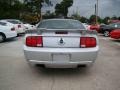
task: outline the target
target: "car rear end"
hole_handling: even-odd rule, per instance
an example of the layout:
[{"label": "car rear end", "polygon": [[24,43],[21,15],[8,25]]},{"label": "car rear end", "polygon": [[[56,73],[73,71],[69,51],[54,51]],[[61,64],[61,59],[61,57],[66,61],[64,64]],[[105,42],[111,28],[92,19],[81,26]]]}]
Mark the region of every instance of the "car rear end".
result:
[{"label": "car rear end", "polygon": [[39,29],[41,30],[27,31],[25,36],[24,51],[25,56],[28,62],[32,64],[45,65],[46,67],[59,68],[71,68],[76,67],[80,65],[87,65],[92,64],[95,60],[97,56],[99,49],[98,43],[98,39],[95,31],[82,30],[66,29]]},{"label": "car rear end", "polygon": [[120,39],[120,29],[115,29],[117,30],[113,30],[110,34],[110,37],[116,39]]},{"label": "car rear end", "polygon": [[4,34],[5,38],[12,38],[17,36],[17,33],[15,27],[12,25],[10,26],[6,24],[8,23],[0,21],[0,32]]},{"label": "car rear end", "polygon": [[6,21],[12,24],[14,24],[15,27],[18,35],[19,34],[25,33],[25,28],[24,24],[20,21],[15,19],[7,19]]},{"label": "car rear end", "polygon": [[98,25],[90,25],[90,30],[96,30],[98,33],[100,29],[100,26]]},{"label": "car rear end", "polygon": [[21,22],[20,24],[16,24],[17,32],[19,34],[25,33],[25,27]]},{"label": "car rear end", "polygon": [[7,38],[12,38],[17,36],[17,33],[15,27],[8,27],[7,37],[6,35]]}]

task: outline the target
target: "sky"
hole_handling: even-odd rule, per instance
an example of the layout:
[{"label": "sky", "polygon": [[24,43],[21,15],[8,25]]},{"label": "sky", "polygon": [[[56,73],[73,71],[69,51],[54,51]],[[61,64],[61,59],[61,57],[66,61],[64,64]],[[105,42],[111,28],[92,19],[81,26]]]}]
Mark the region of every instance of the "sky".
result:
[{"label": "sky", "polygon": [[[72,14],[77,12],[79,15],[89,17],[93,14],[94,14],[95,11],[94,8],[97,0],[72,0],[74,1],[73,6],[69,8],[69,14],[67,15],[72,15]],[[99,0],[99,15],[100,17],[113,16],[120,16],[120,0]],[[45,10],[51,10],[52,13],[54,10],[54,5],[55,7],[56,3],[59,3],[63,0],[51,0],[53,4],[53,7],[47,7],[47,5],[43,5],[45,6],[42,8],[43,13]]]}]

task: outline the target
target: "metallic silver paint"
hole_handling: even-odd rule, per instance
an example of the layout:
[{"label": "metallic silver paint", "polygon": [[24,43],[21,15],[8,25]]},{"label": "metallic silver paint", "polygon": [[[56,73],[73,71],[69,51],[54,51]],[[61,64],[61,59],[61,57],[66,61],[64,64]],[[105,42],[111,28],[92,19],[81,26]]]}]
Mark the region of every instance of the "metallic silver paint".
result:
[{"label": "metallic silver paint", "polygon": [[[98,54],[99,48],[97,33],[92,31],[82,30],[71,30],[73,29],[67,30],[69,34],[55,34],[55,31],[59,29],[53,30],[45,29],[41,31],[40,30],[42,29],[38,29],[38,31],[27,31],[25,37],[26,38],[28,36],[42,36],[43,38],[43,47],[29,47],[25,45],[24,46],[24,54],[28,62],[32,64],[43,64],[47,67],[58,68],[70,68],[77,67],[77,66],[82,64],[88,65],[94,63]],[[80,48],[79,43],[80,45],[80,37],[92,37],[96,38],[97,44],[97,46],[92,48]],[[62,39],[63,43],[61,45],[60,41],[62,37]],[[61,29],[62,32],[62,30],[64,31],[66,29]]]}]

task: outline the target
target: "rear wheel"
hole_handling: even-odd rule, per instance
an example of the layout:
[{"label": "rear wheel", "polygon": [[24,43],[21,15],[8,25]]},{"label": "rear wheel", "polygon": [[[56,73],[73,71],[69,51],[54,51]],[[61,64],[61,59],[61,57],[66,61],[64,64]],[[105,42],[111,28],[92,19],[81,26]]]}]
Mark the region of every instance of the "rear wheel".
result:
[{"label": "rear wheel", "polygon": [[5,40],[5,36],[2,34],[0,34],[0,43],[4,41]]},{"label": "rear wheel", "polygon": [[105,31],[104,34],[105,37],[107,37],[111,34],[110,33],[109,31]]}]

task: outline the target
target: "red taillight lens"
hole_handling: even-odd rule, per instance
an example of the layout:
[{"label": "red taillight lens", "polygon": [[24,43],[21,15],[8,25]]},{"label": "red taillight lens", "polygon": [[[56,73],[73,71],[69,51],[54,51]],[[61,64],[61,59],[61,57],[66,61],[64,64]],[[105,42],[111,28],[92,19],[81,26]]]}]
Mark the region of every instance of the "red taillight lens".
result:
[{"label": "red taillight lens", "polygon": [[83,48],[87,48],[96,47],[96,38],[92,37],[81,37],[80,40],[80,47]]},{"label": "red taillight lens", "polygon": [[26,39],[26,46],[33,47],[42,47],[43,45],[43,43],[42,36],[28,36]]},{"label": "red taillight lens", "polygon": [[11,27],[11,31],[15,31],[15,30],[14,26],[12,29]]},{"label": "red taillight lens", "polygon": [[21,25],[18,25],[18,28],[21,28]]}]

